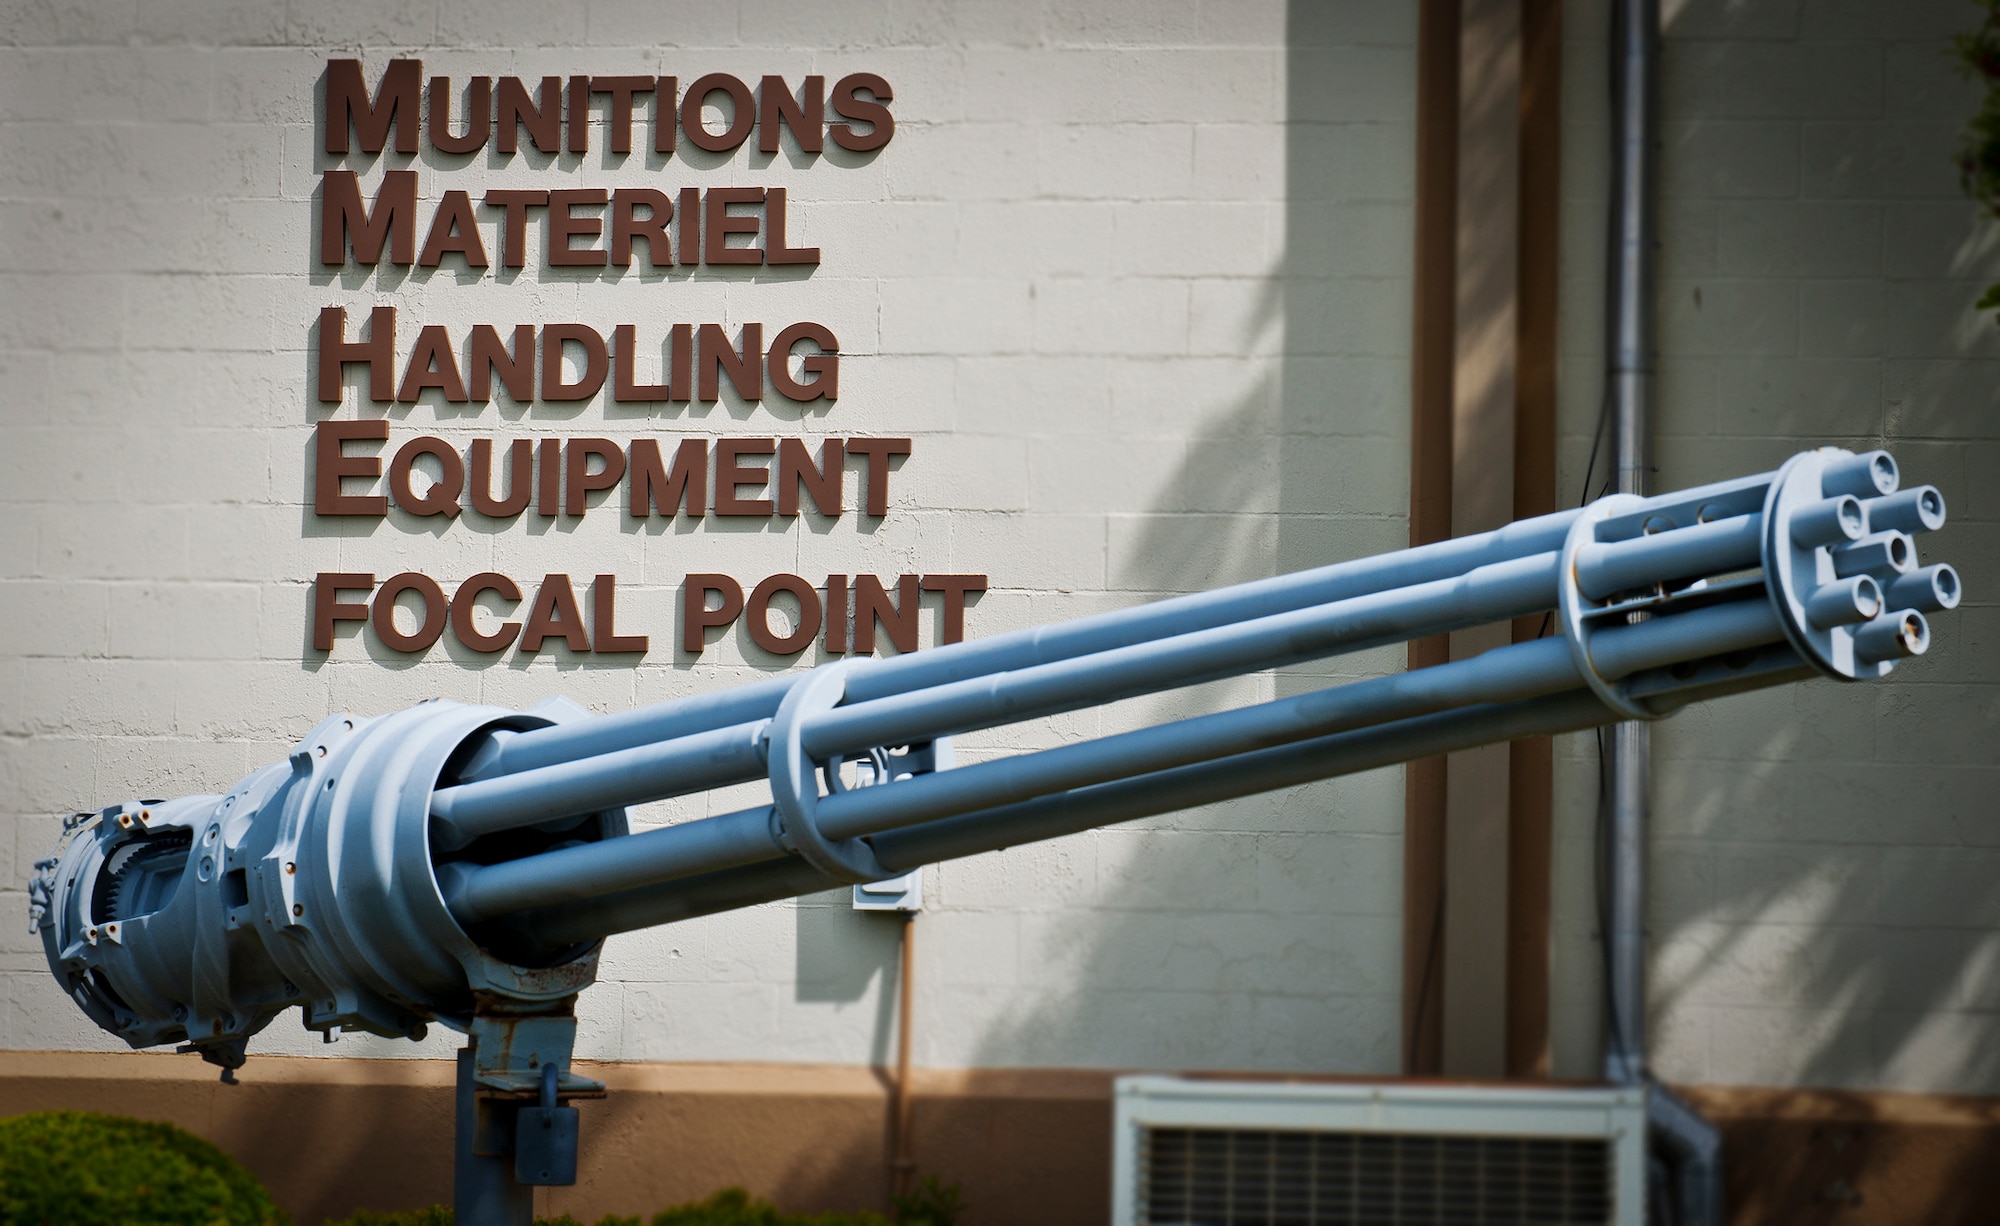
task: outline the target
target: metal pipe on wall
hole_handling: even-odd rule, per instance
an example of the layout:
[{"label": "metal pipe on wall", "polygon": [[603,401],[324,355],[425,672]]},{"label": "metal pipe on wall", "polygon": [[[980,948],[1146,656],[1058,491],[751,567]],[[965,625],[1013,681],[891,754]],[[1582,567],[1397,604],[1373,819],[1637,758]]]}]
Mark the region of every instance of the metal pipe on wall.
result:
[{"label": "metal pipe on wall", "polygon": [[891,1124],[893,1135],[890,1153],[888,1182],[892,1209],[896,1199],[910,1194],[915,1172],[913,1155],[911,1062],[915,955],[914,936],[918,911],[902,912],[897,1009],[897,1050]]},{"label": "metal pipe on wall", "polygon": [[[1659,0],[1622,0],[1615,12],[1612,53],[1615,139],[1609,287],[1609,387],[1617,492],[1645,496],[1651,471],[1650,427],[1655,369],[1654,328],[1660,20]],[[1608,910],[1604,925],[1608,1011],[1604,1064],[1607,1078],[1618,1085],[1651,1082],[1646,1060],[1647,858],[1650,823],[1650,725],[1634,720],[1614,726],[1605,740]],[[1680,1223],[1719,1226],[1724,1217],[1720,1138],[1715,1127],[1660,1085],[1652,1084],[1648,1097],[1653,1136],[1674,1170],[1672,1201]]]},{"label": "metal pipe on wall", "polygon": [[[1649,437],[1653,372],[1653,252],[1655,237],[1657,52],[1660,15],[1657,0],[1622,0],[1616,11],[1612,53],[1615,138],[1611,214],[1608,356],[1613,448],[1618,492],[1645,495],[1650,468]],[[1644,927],[1650,745],[1648,725],[1635,721],[1617,725],[1606,738],[1608,853],[1607,993],[1610,1002],[1604,1072],[1613,1083],[1632,1084],[1644,1078],[1645,943]]]}]

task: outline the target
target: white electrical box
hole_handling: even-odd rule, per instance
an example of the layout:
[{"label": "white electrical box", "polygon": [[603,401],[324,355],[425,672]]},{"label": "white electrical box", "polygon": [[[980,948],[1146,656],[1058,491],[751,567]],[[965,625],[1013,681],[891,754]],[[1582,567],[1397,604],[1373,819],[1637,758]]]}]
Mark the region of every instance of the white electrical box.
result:
[{"label": "white electrical box", "polygon": [[922,867],[906,874],[878,882],[853,885],[852,905],[855,910],[914,912],[922,909]]}]

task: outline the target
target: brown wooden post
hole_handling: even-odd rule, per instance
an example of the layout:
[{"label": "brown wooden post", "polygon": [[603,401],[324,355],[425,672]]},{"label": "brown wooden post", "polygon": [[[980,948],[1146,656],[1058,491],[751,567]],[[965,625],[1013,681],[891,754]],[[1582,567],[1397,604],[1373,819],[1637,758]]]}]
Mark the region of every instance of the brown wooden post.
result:
[{"label": "brown wooden post", "polygon": [[[1449,538],[1451,525],[1453,384],[1455,349],[1460,0],[1423,0],[1419,21],[1414,315],[1413,330],[1410,544],[1419,545]],[[1407,764],[1404,846],[1403,999],[1403,1068],[1410,1075],[1439,1073],[1442,1051],[1446,763],[1434,757]],[[1450,646],[1445,635],[1411,641],[1407,666],[1413,669],[1446,662]]]},{"label": "brown wooden post", "polygon": [[[1561,0],[1521,0],[1521,51],[1515,431],[1513,513],[1517,520],[1556,510],[1555,482],[1561,109]],[[1550,1003],[1552,835],[1552,740],[1535,736],[1510,745],[1507,942],[1506,1069],[1510,1078],[1546,1078],[1550,1071]],[[1516,642],[1535,638],[1547,629],[1544,617],[1516,618],[1512,635]]]}]

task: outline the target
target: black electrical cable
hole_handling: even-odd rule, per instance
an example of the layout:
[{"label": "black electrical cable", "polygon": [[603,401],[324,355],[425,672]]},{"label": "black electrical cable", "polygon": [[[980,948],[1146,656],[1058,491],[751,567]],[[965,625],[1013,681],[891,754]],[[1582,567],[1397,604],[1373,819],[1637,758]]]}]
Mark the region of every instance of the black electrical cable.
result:
[{"label": "black electrical cable", "polygon": [[[1582,485],[1583,492],[1577,505],[1580,509],[1591,501],[1590,487],[1601,445],[1610,420],[1613,401],[1609,379],[1607,378],[1600,405],[1600,410],[1592,436],[1592,445]],[[1546,637],[1552,627],[1554,610],[1545,611],[1544,618],[1536,638]],[[1608,491],[1610,477],[1605,490],[1600,490],[1598,496]]]},{"label": "black electrical cable", "polygon": [[1414,1055],[1423,1032],[1425,1013],[1438,958],[1441,952],[1446,896],[1445,881],[1440,879],[1427,945],[1425,960],[1415,1010],[1412,1017],[1408,1051]]},{"label": "black electrical cable", "polygon": [[1611,1045],[1622,1052],[1624,1031],[1613,984],[1613,956],[1609,928],[1609,878],[1611,870],[1609,859],[1610,790],[1604,726],[1593,729],[1597,753],[1598,787],[1594,829],[1594,896],[1599,938],[1603,999]]}]

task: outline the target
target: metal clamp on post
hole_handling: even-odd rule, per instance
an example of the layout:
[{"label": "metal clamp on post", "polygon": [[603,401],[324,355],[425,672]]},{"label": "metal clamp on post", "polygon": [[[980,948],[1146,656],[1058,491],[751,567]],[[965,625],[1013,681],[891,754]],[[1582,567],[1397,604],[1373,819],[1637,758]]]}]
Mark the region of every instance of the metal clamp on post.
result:
[{"label": "metal clamp on post", "polygon": [[603,1097],[604,1083],[571,1073],[569,1067],[576,1029],[574,1013],[517,1013],[483,1012],[473,1019],[468,1031],[474,1053],[474,1076],[480,1088],[521,1097],[539,1093],[548,1069],[557,1069],[559,1092],[564,1099]]},{"label": "metal clamp on post", "polygon": [[559,1073],[553,1064],[543,1065],[538,1105],[520,1107],[516,1115],[514,1166],[515,1180],[521,1184],[531,1186],[574,1186],[577,1175],[580,1116],[577,1108],[560,1105],[558,1099]]},{"label": "metal clamp on post", "polygon": [[845,696],[846,666],[829,666],[816,670],[785,696],[769,728],[768,770],[774,805],[784,844],[820,871],[849,885],[873,882],[897,875],[879,863],[872,849],[858,837],[834,842],[823,837],[814,819],[820,795],[818,766],[807,754],[802,744],[803,722],[808,716],[837,707]]},{"label": "metal clamp on post", "polygon": [[1596,632],[1608,626],[1628,624],[1632,606],[1612,598],[1604,601],[1593,600],[1584,593],[1578,576],[1578,562],[1585,549],[1599,546],[1598,527],[1617,516],[1643,508],[1645,500],[1636,495],[1611,495],[1591,504],[1570,528],[1561,553],[1560,606],[1561,624],[1577,666],[1587,685],[1608,707],[1629,719],[1648,720],[1659,717],[1602,674],[1592,658],[1591,640]]},{"label": "metal clamp on post", "polygon": [[[1592,506],[1572,527],[1562,558],[1561,607],[1574,661],[1586,684],[1610,709],[1628,719],[1660,719],[1685,701],[1676,692],[1697,690],[1715,697],[1806,666],[1785,642],[1780,615],[1765,593],[1762,568],[1767,478],[1696,491],[1678,500],[1640,500],[1620,495]],[[1859,523],[1858,507],[1850,506],[1834,520]]]}]

